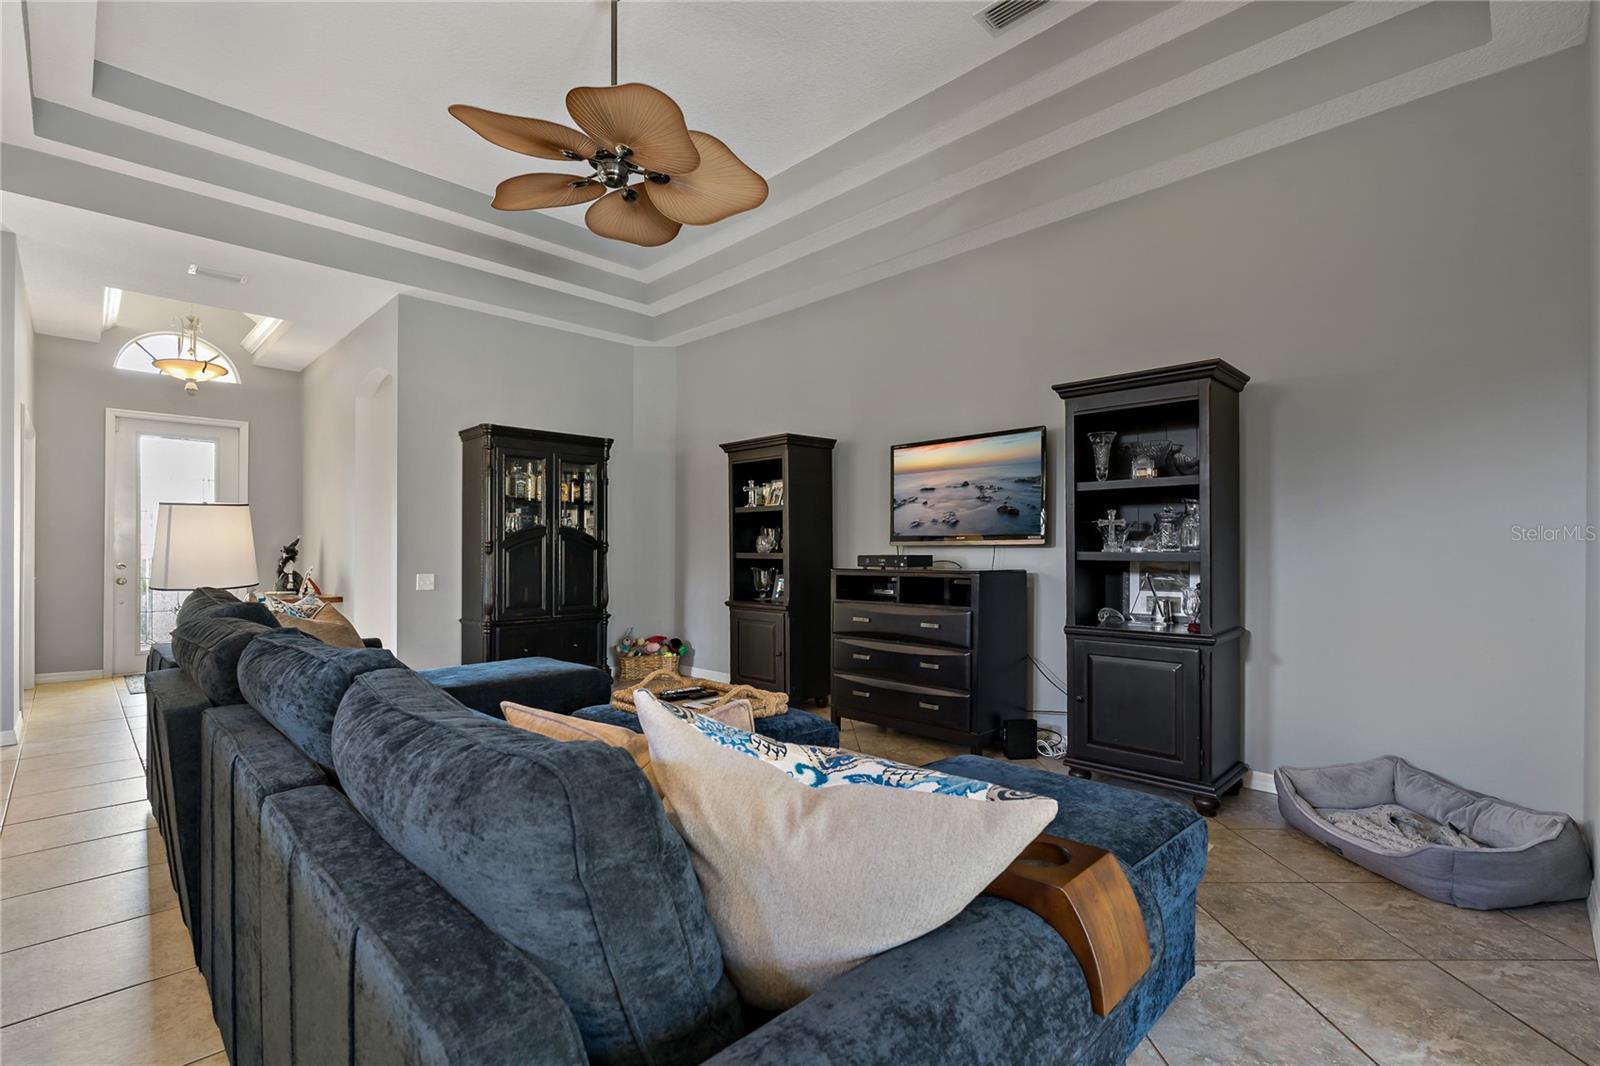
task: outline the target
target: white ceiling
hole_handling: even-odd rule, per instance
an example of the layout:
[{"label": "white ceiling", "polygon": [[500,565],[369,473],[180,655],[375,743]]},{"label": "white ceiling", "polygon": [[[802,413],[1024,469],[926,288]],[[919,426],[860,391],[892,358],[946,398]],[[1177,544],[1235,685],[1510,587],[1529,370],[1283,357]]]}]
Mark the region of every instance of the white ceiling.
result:
[{"label": "white ceiling", "polygon": [[[253,359],[262,365],[299,370],[397,294],[397,286],[303,262],[236,247],[114,217],[7,193],[0,195],[0,218],[16,235],[36,332],[95,342],[101,337],[103,291],[107,287],[123,288],[125,297],[118,325],[146,330],[163,329],[191,301],[210,309],[234,312],[240,338],[254,325],[245,314],[261,314],[290,320]],[[191,262],[247,276],[243,284],[187,275]],[[253,361],[232,339],[213,338],[242,366]]]},{"label": "white ceiling", "polygon": [[551,165],[489,146],[444,113],[455,101],[559,120],[568,87],[607,81],[608,17],[604,1],[535,3],[48,2],[0,3],[0,209],[19,234],[40,328],[82,332],[98,321],[101,284],[184,298],[171,271],[196,260],[251,276],[247,290],[206,302],[294,322],[262,360],[299,367],[396,292],[412,293],[596,337],[648,345],[682,344],[1155,189],[1583,43],[1592,4],[1553,0],[1198,2],[1058,0],[995,37],[978,24],[970,0],[625,0],[621,9],[621,76],[662,86],[682,104],[692,126],[717,134],[770,179],[771,197],[761,208],[650,250],[598,239],[576,222],[582,212],[494,212],[486,204],[498,180]]},{"label": "white ceiling", "polygon": [[[487,192],[511,174],[564,168],[495,148],[446,115],[446,106],[459,102],[572,124],[564,108],[565,93],[575,85],[609,83],[609,5],[601,0],[568,2],[383,4],[275,2],[149,3],[133,0],[99,5],[94,56],[105,63],[447,180]],[[713,132],[768,178],[1057,22],[1068,7],[1026,19],[1004,37],[993,37],[973,16],[983,5],[964,0],[873,0],[776,2],[676,0],[624,0],[619,9],[619,79],[653,84],[675,97],[692,128]],[[584,207],[551,213],[581,225]]]}]

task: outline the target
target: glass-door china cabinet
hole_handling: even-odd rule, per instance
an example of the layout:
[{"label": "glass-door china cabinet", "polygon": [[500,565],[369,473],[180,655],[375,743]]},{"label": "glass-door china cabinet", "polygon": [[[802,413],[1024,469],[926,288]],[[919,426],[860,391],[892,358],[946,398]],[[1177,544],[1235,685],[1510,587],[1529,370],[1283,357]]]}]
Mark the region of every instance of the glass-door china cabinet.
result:
[{"label": "glass-door china cabinet", "polygon": [[612,440],[486,424],[463,429],[463,513],[462,660],[469,663],[541,655],[605,668],[607,647],[606,510],[606,467]]}]

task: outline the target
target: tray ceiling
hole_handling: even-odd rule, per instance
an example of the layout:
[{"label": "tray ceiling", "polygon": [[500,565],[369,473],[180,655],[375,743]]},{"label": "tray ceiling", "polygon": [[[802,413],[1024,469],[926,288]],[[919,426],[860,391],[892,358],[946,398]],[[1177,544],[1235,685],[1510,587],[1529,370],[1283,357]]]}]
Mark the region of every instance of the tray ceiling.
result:
[{"label": "tray ceiling", "polygon": [[995,37],[973,18],[980,5],[961,2],[720,2],[631,0],[621,7],[620,74],[671,91],[695,128],[713,129],[771,181],[772,197],[758,210],[651,250],[602,241],[578,225],[582,211],[496,213],[486,203],[499,179],[543,166],[482,143],[443,112],[454,101],[557,119],[567,87],[607,81],[608,17],[604,3],[42,3],[4,4],[4,152],[0,182],[12,203],[34,200],[115,217],[226,247],[305,262],[384,291],[406,291],[591,335],[647,344],[683,343],[1113,202],[1583,42],[1590,4],[1478,2],[1054,3]]}]

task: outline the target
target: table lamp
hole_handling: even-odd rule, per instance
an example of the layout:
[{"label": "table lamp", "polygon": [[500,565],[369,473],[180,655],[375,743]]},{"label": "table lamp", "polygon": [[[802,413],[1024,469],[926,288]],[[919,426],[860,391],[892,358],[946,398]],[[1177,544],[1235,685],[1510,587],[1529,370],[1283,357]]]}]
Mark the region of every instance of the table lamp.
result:
[{"label": "table lamp", "polygon": [[158,591],[187,591],[202,587],[242,590],[257,586],[259,579],[249,505],[241,503],[159,503],[148,587]]}]

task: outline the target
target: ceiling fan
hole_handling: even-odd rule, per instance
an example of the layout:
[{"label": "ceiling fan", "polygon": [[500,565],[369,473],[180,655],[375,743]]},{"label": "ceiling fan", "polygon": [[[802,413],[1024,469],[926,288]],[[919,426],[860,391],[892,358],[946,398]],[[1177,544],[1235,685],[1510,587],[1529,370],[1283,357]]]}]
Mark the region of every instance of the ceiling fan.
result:
[{"label": "ceiling fan", "polygon": [[490,142],[525,155],[588,164],[592,174],[529,173],[500,182],[491,206],[503,210],[548,209],[593,201],[585,216],[586,225],[599,236],[649,247],[662,245],[675,238],[683,225],[710,225],[763,204],[769,191],[765,179],[741,161],[721,140],[707,133],[688,130],[681,108],[665,92],[641,83],[617,84],[617,0],[611,0],[611,86],[573,88],[566,96],[566,107],[579,129],[539,119],[519,117],[461,104],[449,106],[449,113]]}]

